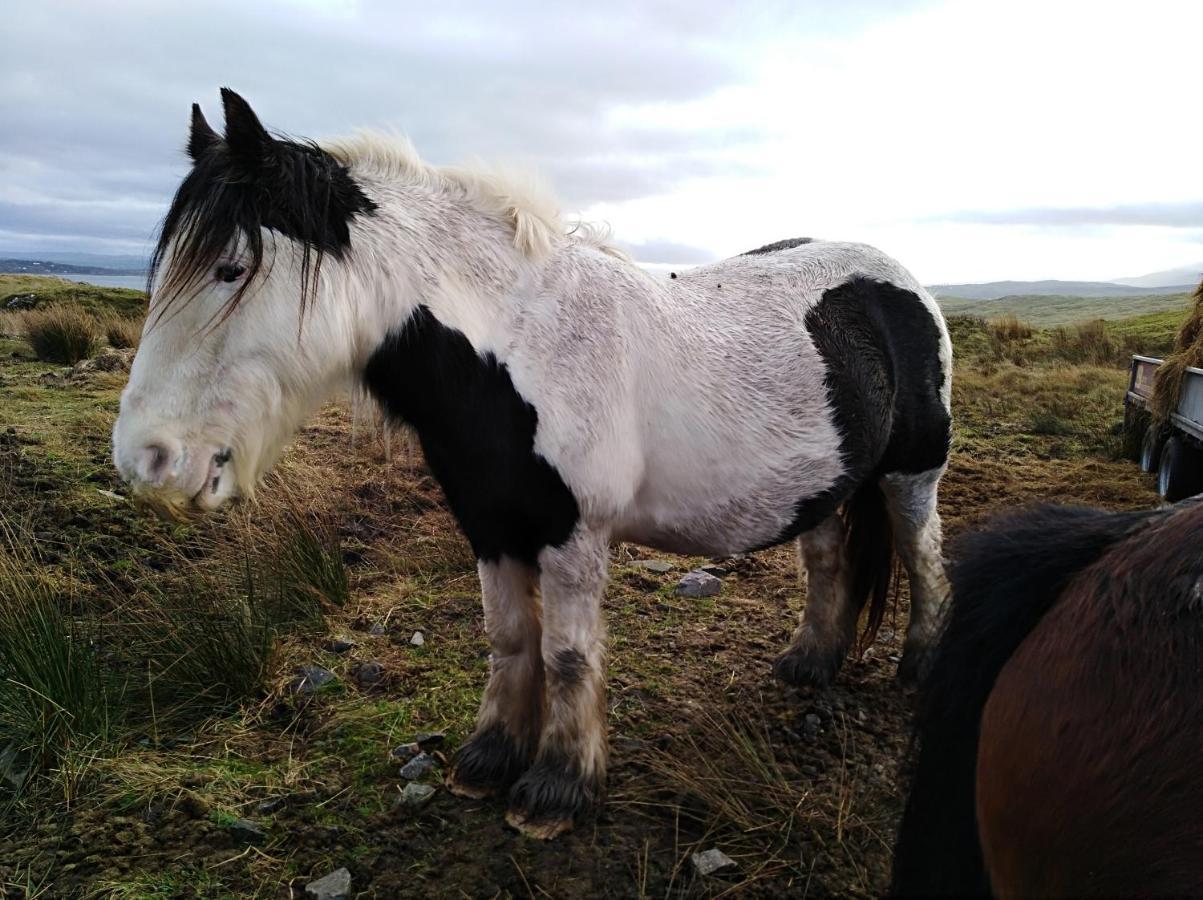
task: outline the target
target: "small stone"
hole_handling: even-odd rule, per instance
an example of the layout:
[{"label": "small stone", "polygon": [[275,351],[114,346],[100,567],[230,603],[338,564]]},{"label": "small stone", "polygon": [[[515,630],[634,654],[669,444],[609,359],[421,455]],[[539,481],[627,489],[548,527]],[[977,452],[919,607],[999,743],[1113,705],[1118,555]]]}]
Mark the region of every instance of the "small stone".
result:
[{"label": "small stone", "polygon": [[415,631],[412,636],[409,642],[411,646],[419,647],[423,646],[425,643],[424,633],[420,631]]},{"label": "small stone", "polygon": [[422,752],[420,746],[415,742],[401,745],[390,750],[390,758],[394,761],[400,763],[405,763]]},{"label": "small stone", "polygon": [[314,665],[302,665],[298,670],[300,674],[289,683],[290,692],[304,694],[312,694],[325,685],[335,680],[336,676],[328,670]]},{"label": "small stone", "polygon": [[721,580],[707,573],[695,570],[688,573],[680,581],[676,589],[676,595],[689,598],[698,598],[714,596],[720,593],[722,585]]},{"label": "small stone", "polygon": [[420,752],[401,768],[399,773],[401,777],[411,781],[420,778],[426,774],[434,767],[436,760],[429,754],[424,752]]},{"label": "small stone", "polygon": [[632,567],[660,574],[666,573],[675,568],[673,564],[665,560],[655,559],[648,559],[644,560],[636,560],[631,563]]},{"label": "small stone", "polygon": [[347,868],[342,867],[321,878],[307,884],[305,888],[305,896],[314,900],[349,900],[352,882],[351,874]]},{"label": "small stone", "polygon": [[252,820],[240,818],[231,823],[227,829],[234,838],[244,843],[258,844],[266,841],[268,837],[267,833],[262,826]]},{"label": "small stone", "polygon": [[369,634],[376,636],[381,636],[386,634],[387,630],[384,624],[379,622],[376,622],[371,625],[369,629]]},{"label": "small stone", "polygon": [[347,652],[357,646],[353,641],[342,639],[333,639],[325,643],[324,647],[327,651],[340,654]]},{"label": "small stone", "polygon": [[711,563],[706,565],[701,566],[698,570],[716,577],[721,577],[730,573],[727,568],[721,565]]},{"label": "small stone", "polygon": [[399,798],[398,805],[411,809],[420,809],[430,802],[436,792],[436,788],[430,785],[412,782],[406,785]]},{"label": "small stone", "polygon": [[268,799],[261,801],[257,806],[257,810],[259,814],[266,815],[273,813],[283,808],[288,803],[288,798],[283,796]]},{"label": "small stone", "polygon": [[700,875],[707,876],[723,870],[735,867],[736,863],[719,849],[713,848],[700,853],[691,854],[691,861]]},{"label": "small stone", "polygon": [[813,713],[805,715],[803,722],[803,737],[808,740],[812,741],[818,738],[821,731],[821,720],[819,716]]},{"label": "small stone", "polygon": [[361,687],[368,688],[379,685],[384,679],[385,673],[384,667],[379,662],[369,661],[359,665],[355,671],[355,678],[357,682]]},{"label": "small stone", "polygon": [[420,733],[415,737],[414,742],[421,750],[428,750],[441,746],[444,742],[446,738],[445,732],[430,732],[428,733]]}]

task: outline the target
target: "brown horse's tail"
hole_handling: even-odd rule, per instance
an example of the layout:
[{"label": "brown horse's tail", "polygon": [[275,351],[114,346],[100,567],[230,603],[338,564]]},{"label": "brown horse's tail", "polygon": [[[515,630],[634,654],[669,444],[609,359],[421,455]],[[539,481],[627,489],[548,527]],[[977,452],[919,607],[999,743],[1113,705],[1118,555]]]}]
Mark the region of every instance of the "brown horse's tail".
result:
[{"label": "brown horse's tail", "polygon": [[886,603],[894,572],[894,547],[893,534],[882,490],[874,479],[863,484],[846,503],[843,510],[847,556],[852,573],[851,599],[858,610],[868,606],[865,628],[860,639],[860,650],[868,647],[875,638],[885,613]]},{"label": "brown horse's tail", "polygon": [[1053,604],[1071,578],[1155,512],[1118,514],[1076,507],[1044,506],[1013,514],[961,540],[954,549],[951,576],[954,598],[928,674],[921,688],[912,744],[910,792],[896,842],[891,897],[989,896],[991,891],[979,841],[975,813],[976,767],[980,717],[1000,670]]}]

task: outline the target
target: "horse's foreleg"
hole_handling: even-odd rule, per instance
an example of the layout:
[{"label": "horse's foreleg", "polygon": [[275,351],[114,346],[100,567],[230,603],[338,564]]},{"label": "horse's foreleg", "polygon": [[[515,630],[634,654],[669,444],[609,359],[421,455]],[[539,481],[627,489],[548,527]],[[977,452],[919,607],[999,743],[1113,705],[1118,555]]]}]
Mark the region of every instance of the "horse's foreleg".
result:
[{"label": "horse's foreleg", "polygon": [[548,548],[540,556],[543,621],[542,658],[546,673],[547,693],[546,714],[535,763],[512,788],[507,822],[529,835],[548,840],[571,828],[575,817],[589,809],[599,799],[604,783],[607,750],[605,688],[604,684],[605,636],[600,607],[607,569],[607,541],[603,536],[581,530],[559,548]]},{"label": "horse's foreleg", "polygon": [[898,674],[903,680],[915,680],[923,669],[929,650],[938,634],[942,613],[950,591],[942,558],[940,518],[937,509],[937,489],[943,467],[919,474],[892,474],[882,477],[881,483],[894,534],[896,549],[907,571],[910,585],[910,617]]},{"label": "horse's foreleg", "polygon": [[800,557],[808,575],[807,600],[801,623],[794,635],[789,649],[775,660],[774,673],[778,679],[793,685],[825,686],[833,681],[854,640],[858,611],[850,600],[850,587],[844,525],[840,515],[832,515],[799,538]]},{"label": "horse's foreleg", "polygon": [[542,725],[544,682],[536,569],[506,557],[499,562],[481,562],[478,567],[482,589],[486,631],[491,647],[490,674],[473,735],[462,747],[447,781],[449,789],[458,795],[479,798],[510,786],[528,767],[535,754]]}]

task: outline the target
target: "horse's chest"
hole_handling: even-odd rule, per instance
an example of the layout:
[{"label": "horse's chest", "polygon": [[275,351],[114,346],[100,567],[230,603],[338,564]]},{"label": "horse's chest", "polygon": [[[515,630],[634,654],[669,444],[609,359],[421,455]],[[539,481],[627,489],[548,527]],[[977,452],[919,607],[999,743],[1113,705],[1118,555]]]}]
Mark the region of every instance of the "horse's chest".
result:
[{"label": "horse's chest", "polygon": [[443,488],[449,504],[478,558],[489,560],[507,556],[534,563],[541,548],[561,543],[571,535],[579,516],[576,500],[554,467],[533,452],[538,413],[515,390],[506,367],[490,356],[481,357],[462,333],[441,324],[427,309],[421,307],[403,328],[390,334],[368,361],[363,377],[366,386],[391,416],[411,424],[418,433],[428,465]]}]

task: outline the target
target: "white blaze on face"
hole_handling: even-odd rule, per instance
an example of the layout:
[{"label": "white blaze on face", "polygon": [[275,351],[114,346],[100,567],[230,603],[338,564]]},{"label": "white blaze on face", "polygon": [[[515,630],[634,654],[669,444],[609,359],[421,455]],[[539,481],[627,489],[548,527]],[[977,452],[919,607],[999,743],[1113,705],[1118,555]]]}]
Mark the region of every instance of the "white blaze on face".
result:
[{"label": "white blaze on face", "polygon": [[[113,457],[120,474],[138,495],[171,514],[215,509],[232,496],[248,494],[307,415],[347,376],[350,366],[349,338],[337,312],[318,295],[310,304],[301,330],[300,250],[292,242],[264,232],[264,264],[231,315],[221,318],[233,294],[240,287],[250,260],[231,254],[222,258],[201,281],[163,307],[162,277],[156,279],[147,322],[113,432]],[[327,256],[323,263],[323,277],[332,274],[337,262]],[[161,271],[170,274],[169,253]]]}]

